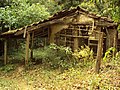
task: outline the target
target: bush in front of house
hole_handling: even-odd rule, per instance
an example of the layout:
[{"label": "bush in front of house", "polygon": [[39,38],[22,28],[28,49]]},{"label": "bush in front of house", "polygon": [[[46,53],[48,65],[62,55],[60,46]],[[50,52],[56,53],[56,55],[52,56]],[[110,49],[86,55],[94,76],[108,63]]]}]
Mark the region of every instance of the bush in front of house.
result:
[{"label": "bush in front of house", "polygon": [[[52,44],[50,45],[45,47],[40,49],[41,48],[34,50],[34,56],[36,61],[39,61],[46,66],[54,68],[58,68],[63,67],[61,68],[67,69],[71,67],[77,66],[78,64],[79,63],[84,66],[86,63],[84,62],[88,62],[92,61],[89,59],[93,59],[93,53],[91,49],[90,51],[90,48],[86,46],[86,47],[81,48],[77,51],[76,52],[72,52],[71,48],[68,47],[58,46],[54,44]],[[83,61],[83,62],[80,61],[84,60]],[[84,55],[85,54],[87,55]]]}]

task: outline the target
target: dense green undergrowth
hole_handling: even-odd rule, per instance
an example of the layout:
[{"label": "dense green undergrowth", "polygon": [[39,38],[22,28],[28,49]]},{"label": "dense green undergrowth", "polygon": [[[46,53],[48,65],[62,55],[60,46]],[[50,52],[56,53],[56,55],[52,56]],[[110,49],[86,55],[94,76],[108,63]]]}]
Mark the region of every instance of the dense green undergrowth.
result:
[{"label": "dense green undergrowth", "polygon": [[1,66],[0,69],[0,89],[3,90],[51,90],[119,90],[120,88],[120,56],[118,52],[115,57],[109,57],[108,55],[112,55],[110,53],[108,54],[105,61],[102,61],[101,66],[100,73],[98,74],[95,73],[95,60],[93,57],[93,52],[86,45],[84,48],[82,47],[77,51],[73,53],[70,48],[66,48],[61,46],[59,47],[55,45],[51,45],[42,49],[35,50],[34,57],[35,57],[33,61],[28,63],[30,64],[26,68],[23,64],[17,63],[12,63],[5,66]]},{"label": "dense green undergrowth", "polygon": [[58,46],[54,44],[52,44],[48,46],[41,49],[39,49],[35,50],[34,55],[35,59],[34,57],[34,60],[40,62],[46,66],[50,68],[57,69],[57,68],[61,68],[65,70],[69,68],[71,68],[77,66],[77,65],[80,61],[82,63],[81,66],[81,67],[84,66],[88,65],[90,62],[94,61],[93,57],[93,53],[91,49],[90,51],[90,48],[86,46],[84,47],[86,48],[81,47],[80,49],[75,52],[72,52],[71,48],[68,47]]}]

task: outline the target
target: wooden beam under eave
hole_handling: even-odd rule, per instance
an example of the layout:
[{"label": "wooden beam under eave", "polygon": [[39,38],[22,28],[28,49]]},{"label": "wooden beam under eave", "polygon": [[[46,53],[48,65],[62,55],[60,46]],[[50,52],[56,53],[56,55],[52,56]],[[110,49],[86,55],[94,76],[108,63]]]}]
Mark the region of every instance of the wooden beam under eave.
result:
[{"label": "wooden beam under eave", "polygon": [[7,40],[5,40],[4,43],[4,65],[8,64],[7,63]]},{"label": "wooden beam under eave", "polygon": [[31,33],[27,32],[26,43],[26,47],[25,60],[25,65],[27,65],[29,60],[29,51],[30,39],[30,34]]}]

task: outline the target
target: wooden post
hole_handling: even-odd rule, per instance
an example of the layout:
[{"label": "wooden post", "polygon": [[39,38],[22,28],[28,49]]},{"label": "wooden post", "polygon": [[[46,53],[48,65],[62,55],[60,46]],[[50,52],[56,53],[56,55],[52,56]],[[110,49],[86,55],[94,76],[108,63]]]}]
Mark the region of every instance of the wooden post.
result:
[{"label": "wooden post", "polygon": [[4,65],[8,64],[7,63],[7,40],[5,40],[4,43]]},{"label": "wooden post", "polygon": [[101,62],[103,51],[103,32],[102,32],[100,33],[99,34],[98,46],[97,51],[97,55],[96,68],[96,73],[99,73]]},{"label": "wooden post", "polygon": [[30,57],[32,61],[33,58],[33,52],[34,40],[34,32],[32,32],[31,45],[31,52]]},{"label": "wooden post", "polygon": [[56,40],[58,46],[59,44],[60,46],[60,32],[58,32],[57,37],[57,42]]},{"label": "wooden post", "polygon": [[113,30],[115,31],[114,37],[114,41],[113,46],[115,49],[114,53],[113,51],[113,55],[114,57],[117,51],[117,34],[118,36],[117,30]]},{"label": "wooden post", "polygon": [[112,31],[110,30],[108,31],[107,27],[106,29],[107,36],[106,39],[106,43],[107,41],[106,45],[106,49],[110,48],[110,36],[109,31]]},{"label": "wooden post", "polygon": [[50,26],[48,29],[48,44],[50,44]]},{"label": "wooden post", "polygon": [[44,41],[44,46],[48,45],[47,44],[47,38],[45,36]]},{"label": "wooden post", "polygon": [[[78,38],[76,37],[74,37],[74,48],[73,46],[74,51],[78,49]],[[78,36],[78,34],[77,30],[74,30],[74,31],[73,35],[76,36]]]},{"label": "wooden post", "polygon": [[[65,35],[65,43],[64,44],[66,48],[67,43],[67,39]],[[65,34],[66,36],[66,32],[67,32],[65,29]]]},{"label": "wooden post", "polygon": [[30,34],[31,33],[27,32],[26,44],[26,48],[25,61],[25,65],[29,64],[28,63],[29,57],[29,50],[30,38]]}]

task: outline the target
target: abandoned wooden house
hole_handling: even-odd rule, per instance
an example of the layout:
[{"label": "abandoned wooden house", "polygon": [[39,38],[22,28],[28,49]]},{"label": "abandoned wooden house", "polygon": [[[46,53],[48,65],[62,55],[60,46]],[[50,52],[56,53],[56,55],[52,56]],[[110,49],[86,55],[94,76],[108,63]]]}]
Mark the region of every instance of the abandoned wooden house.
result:
[{"label": "abandoned wooden house", "polygon": [[[108,17],[102,17],[98,15],[91,13],[88,11],[79,7],[76,7],[78,8],[62,11],[57,13],[47,20],[46,20],[39,22],[34,23],[28,26],[26,26],[20,29],[15,30],[11,32],[9,31],[1,34],[1,38],[13,38],[15,37],[26,38],[26,61],[28,57],[30,38],[33,44],[33,38],[37,36],[41,38],[45,38],[43,40],[44,44],[49,43],[47,44],[54,43],[58,45],[61,45],[70,47],[74,50],[78,49],[79,47],[83,45],[87,45],[91,48],[92,48],[95,54],[97,53],[97,48],[99,47],[100,52],[105,52],[108,48],[113,47],[117,48],[117,41],[118,35],[117,28],[117,24],[112,21],[113,20],[106,18]],[[102,47],[103,45],[103,49]]]}]

